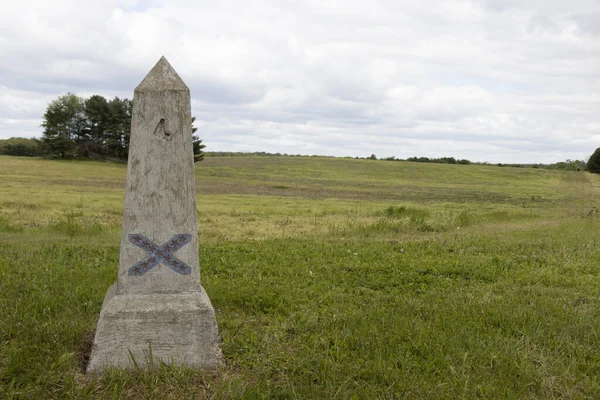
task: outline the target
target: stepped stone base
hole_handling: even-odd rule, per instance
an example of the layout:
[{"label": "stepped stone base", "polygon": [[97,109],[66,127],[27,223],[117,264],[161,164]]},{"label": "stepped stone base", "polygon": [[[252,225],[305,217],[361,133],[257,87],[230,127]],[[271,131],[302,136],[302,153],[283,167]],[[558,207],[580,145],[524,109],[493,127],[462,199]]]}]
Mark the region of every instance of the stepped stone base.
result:
[{"label": "stepped stone base", "polygon": [[138,367],[145,369],[157,366],[160,360],[168,364],[172,363],[200,369],[215,369],[224,363],[220,346],[221,342],[212,305],[202,286],[200,291],[165,294],[129,294],[117,295],[115,283],[107,292],[99,319],[87,371],[89,373],[98,373],[107,368],[114,367],[124,369]]}]

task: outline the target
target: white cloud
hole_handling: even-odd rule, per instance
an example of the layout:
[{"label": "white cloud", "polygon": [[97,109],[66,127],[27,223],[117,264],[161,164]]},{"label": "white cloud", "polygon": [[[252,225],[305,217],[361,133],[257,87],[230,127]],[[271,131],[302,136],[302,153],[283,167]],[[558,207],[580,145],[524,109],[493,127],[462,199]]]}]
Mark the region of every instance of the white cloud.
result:
[{"label": "white cloud", "polygon": [[192,90],[192,107],[208,150],[270,152],[364,156],[449,156],[494,162],[546,162],[588,157],[600,143],[600,4],[595,0],[528,0],[438,0],[427,2],[399,2],[391,0],[219,1],[174,0],[60,1],[37,2],[27,0],[5,4],[0,19],[0,50],[5,61],[0,67],[0,137],[41,135],[40,121],[47,103],[63,93],[131,97],[133,89],[164,53]]}]

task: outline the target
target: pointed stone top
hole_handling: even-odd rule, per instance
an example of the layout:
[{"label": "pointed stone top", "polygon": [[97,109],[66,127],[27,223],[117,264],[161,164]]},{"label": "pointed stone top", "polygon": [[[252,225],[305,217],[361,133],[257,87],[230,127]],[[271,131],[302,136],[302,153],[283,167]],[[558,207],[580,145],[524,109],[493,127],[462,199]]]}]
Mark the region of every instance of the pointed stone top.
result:
[{"label": "pointed stone top", "polygon": [[137,87],[135,91],[160,91],[165,90],[188,91],[190,90],[163,55],[156,64]]}]

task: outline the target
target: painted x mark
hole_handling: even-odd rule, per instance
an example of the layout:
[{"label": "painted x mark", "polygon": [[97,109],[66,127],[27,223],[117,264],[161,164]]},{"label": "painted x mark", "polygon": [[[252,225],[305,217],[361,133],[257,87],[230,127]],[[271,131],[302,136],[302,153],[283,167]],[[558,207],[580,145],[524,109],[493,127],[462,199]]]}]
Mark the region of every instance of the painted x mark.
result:
[{"label": "painted x mark", "polygon": [[137,247],[147,252],[148,256],[128,269],[128,276],[142,275],[161,263],[168,266],[174,271],[180,274],[185,275],[191,274],[191,268],[184,262],[176,258],[173,254],[175,252],[191,241],[191,234],[177,234],[164,244],[159,246],[141,234],[128,234],[129,241]]}]

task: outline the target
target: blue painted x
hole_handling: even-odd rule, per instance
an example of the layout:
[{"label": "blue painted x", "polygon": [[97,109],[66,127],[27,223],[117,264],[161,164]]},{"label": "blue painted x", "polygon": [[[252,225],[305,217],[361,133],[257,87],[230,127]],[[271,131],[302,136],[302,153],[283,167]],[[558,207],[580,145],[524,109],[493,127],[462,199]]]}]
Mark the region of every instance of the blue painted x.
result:
[{"label": "blue painted x", "polygon": [[148,256],[128,269],[128,276],[142,275],[161,263],[166,265],[176,272],[183,275],[187,275],[191,273],[191,268],[184,262],[176,258],[173,253],[191,241],[191,234],[175,234],[171,239],[161,246],[157,245],[141,234],[129,234],[128,238],[131,243],[147,252]]}]

